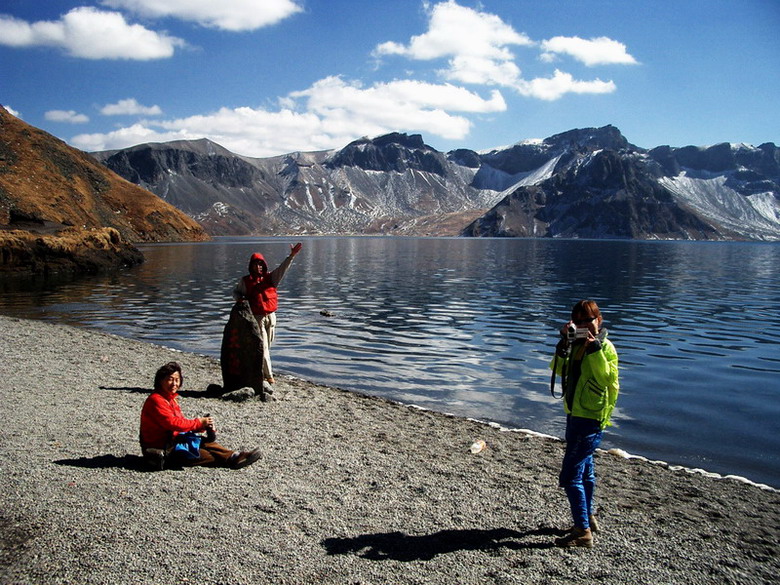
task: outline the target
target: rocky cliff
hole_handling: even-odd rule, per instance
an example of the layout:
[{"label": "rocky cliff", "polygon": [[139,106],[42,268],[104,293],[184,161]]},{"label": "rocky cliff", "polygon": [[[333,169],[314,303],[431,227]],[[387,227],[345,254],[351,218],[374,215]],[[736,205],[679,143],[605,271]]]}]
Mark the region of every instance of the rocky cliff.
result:
[{"label": "rocky cliff", "polygon": [[238,156],[207,140],[140,145],[124,150],[92,154],[106,166],[159,195],[199,221],[212,235],[281,234],[376,234],[673,239],[780,239],[780,178],[777,147],[772,142],[758,146],[723,144],[710,147],[674,148],[663,146],[648,150],[632,145],[614,126],[571,130],[542,140],[526,141],[484,153],[461,149],[442,154],[424,143],[421,136],[396,133],[357,140],[338,150],[291,154],[263,159]]}]

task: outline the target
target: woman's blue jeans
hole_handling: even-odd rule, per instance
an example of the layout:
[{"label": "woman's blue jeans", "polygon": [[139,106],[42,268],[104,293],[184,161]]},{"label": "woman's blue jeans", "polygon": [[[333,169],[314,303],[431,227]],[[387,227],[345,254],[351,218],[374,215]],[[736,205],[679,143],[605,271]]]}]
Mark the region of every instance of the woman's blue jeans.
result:
[{"label": "woman's blue jeans", "polygon": [[566,449],[559,478],[559,485],[565,490],[570,506],[575,526],[582,529],[590,528],[589,517],[592,513],[592,504],[596,481],[594,469],[593,454],[601,442],[603,435],[599,421],[568,415],[565,435]]}]

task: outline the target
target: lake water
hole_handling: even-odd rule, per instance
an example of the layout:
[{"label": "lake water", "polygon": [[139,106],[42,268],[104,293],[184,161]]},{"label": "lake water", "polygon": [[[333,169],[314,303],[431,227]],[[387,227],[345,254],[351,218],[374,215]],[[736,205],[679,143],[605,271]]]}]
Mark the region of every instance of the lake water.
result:
[{"label": "lake water", "polygon": [[[303,238],[304,247],[280,287],[277,338],[272,353],[276,370],[320,383],[372,394],[445,412],[562,437],[565,423],[561,403],[550,395],[548,366],[561,324],[567,320],[572,304],[583,297],[597,299],[620,358],[621,392],[615,417],[602,445],[642,456],[780,486],[780,248],[777,244],[509,239],[323,238]],[[253,251],[261,251],[274,267],[288,254],[291,239],[220,238],[205,244],[143,245],[147,261],[141,267],[111,275],[53,282],[17,279],[1,281],[1,313],[89,327],[218,358],[222,332],[232,305],[231,291]]]}]

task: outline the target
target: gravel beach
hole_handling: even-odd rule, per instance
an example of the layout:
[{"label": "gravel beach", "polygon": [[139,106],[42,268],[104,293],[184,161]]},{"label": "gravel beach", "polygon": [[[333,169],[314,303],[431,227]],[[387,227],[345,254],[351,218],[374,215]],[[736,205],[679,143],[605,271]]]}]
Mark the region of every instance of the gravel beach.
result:
[{"label": "gravel beach", "polygon": [[[571,522],[564,493],[556,487],[563,442],[440,414],[278,375],[274,401],[231,402],[205,396],[208,384],[222,384],[219,363],[212,358],[180,352],[111,335],[44,322],[0,317],[0,395],[5,413],[0,431],[0,473],[5,497],[0,513],[0,584],[165,584],[232,585],[255,584],[565,584],[595,582],[610,584],[776,584],[780,570],[780,493],[771,489],[602,452],[597,453],[599,532],[594,549],[561,550],[552,542]],[[260,447],[264,453],[258,464],[239,470],[201,468],[150,472],[141,460],[137,439],[140,410],[157,367],[173,359],[183,363],[185,377],[181,405],[187,417],[210,413],[216,420],[221,444],[236,449]],[[479,454],[469,449],[477,439],[487,445]]]}]

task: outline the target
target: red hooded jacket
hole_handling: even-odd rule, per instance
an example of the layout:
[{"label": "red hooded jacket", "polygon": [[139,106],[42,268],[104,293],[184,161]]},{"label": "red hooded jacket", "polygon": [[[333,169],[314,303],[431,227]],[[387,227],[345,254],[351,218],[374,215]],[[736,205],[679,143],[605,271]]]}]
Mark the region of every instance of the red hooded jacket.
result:
[{"label": "red hooded jacket", "polygon": [[[266,265],[266,270],[258,277],[254,277],[251,273],[243,278],[247,298],[250,304],[253,315],[263,315],[275,312],[278,307],[278,295],[273,273],[269,272]],[[259,260],[266,264],[265,260],[262,254],[258,253],[254,253],[251,257],[249,263],[251,267],[253,261]]]}]

